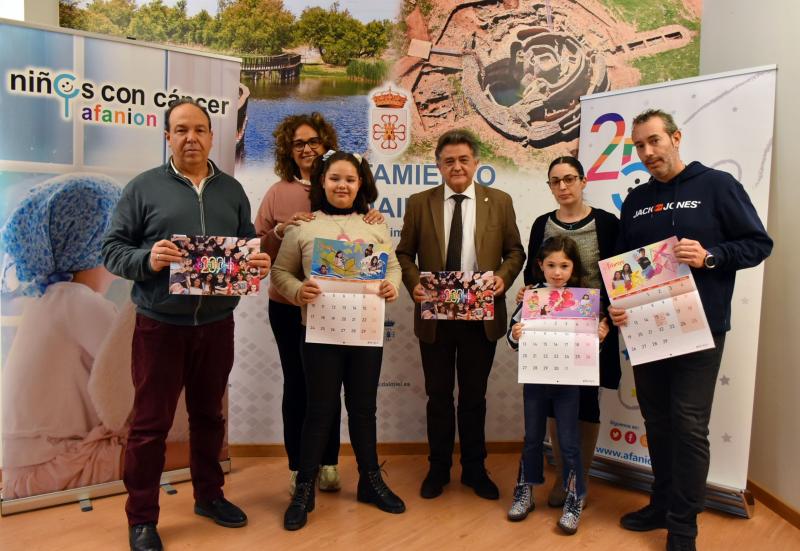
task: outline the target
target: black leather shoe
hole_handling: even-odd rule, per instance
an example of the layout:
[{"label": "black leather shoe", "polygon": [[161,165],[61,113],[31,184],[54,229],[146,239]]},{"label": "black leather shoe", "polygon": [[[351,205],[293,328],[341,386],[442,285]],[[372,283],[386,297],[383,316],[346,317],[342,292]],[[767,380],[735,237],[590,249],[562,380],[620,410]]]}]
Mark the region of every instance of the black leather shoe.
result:
[{"label": "black leather shoe", "polygon": [[129,542],[131,551],[163,551],[163,546],[157,531],[155,523],[146,523],[129,526]]},{"label": "black leather shoe", "polygon": [[466,469],[462,470],[461,481],[464,485],[471,487],[479,497],[486,499],[493,500],[499,499],[499,490],[495,483],[490,479],[485,468],[482,467],[474,469]]},{"label": "black leather shoe", "polygon": [[382,478],[380,469],[361,474],[358,484],[357,493],[357,500],[361,502],[374,504],[381,510],[389,513],[398,514],[405,512],[404,502],[388,488]]},{"label": "black leather shoe", "polygon": [[668,551],[696,551],[696,547],[695,538],[693,537],[674,534],[668,534],[666,550]]},{"label": "black leather shoe", "polygon": [[241,509],[227,500],[223,497],[204,503],[195,502],[194,512],[199,515],[211,518],[217,524],[225,527],[234,528],[245,526],[247,523],[247,516]]},{"label": "black leather shoe", "polygon": [[442,494],[444,486],[448,484],[450,480],[449,472],[440,470],[435,468],[431,468],[422,483],[420,491],[421,498],[432,499],[437,497]]},{"label": "black leather shoe", "polygon": [[296,484],[295,492],[284,516],[284,529],[292,531],[302,528],[307,522],[307,514],[313,511],[315,506],[314,479],[310,481],[300,482]]},{"label": "black leather shoe", "polygon": [[633,531],[648,531],[666,528],[666,512],[649,504],[642,509],[623,515],[620,520],[620,523],[623,528]]}]

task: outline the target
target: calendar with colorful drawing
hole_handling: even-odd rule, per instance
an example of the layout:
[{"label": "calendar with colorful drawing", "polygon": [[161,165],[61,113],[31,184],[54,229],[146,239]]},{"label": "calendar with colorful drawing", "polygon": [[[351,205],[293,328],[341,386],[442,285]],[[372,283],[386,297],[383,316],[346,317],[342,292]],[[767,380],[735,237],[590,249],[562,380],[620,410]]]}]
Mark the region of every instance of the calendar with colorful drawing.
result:
[{"label": "calendar with colorful drawing", "polygon": [[578,385],[599,385],[599,348],[598,327],[600,308],[600,293],[599,289],[577,288],[551,288],[527,289],[523,297],[522,316],[523,331],[519,342],[518,383]]},{"label": "calendar with colorful drawing", "polygon": [[613,306],[626,309],[628,316],[628,325],[620,328],[632,366],[715,347],[690,267],[677,261],[672,250],[678,241],[675,236],[667,239],[599,262],[601,274]]},{"label": "calendar with colorful drawing", "polygon": [[377,243],[352,242],[329,239],[315,238],[311,267],[313,276],[356,280],[377,280],[384,279],[389,258],[389,246]]},{"label": "calendar with colorful drawing", "polygon": [[383,346],[385,300],[378,295],[381,281],[385,276],[388,254],[385,249],[375,244],[356,243],[317,238],[315,242],[312,260],[312,274],[322,291],[321,295],[307,306],[306,321],[306,342],[355,346]]}]

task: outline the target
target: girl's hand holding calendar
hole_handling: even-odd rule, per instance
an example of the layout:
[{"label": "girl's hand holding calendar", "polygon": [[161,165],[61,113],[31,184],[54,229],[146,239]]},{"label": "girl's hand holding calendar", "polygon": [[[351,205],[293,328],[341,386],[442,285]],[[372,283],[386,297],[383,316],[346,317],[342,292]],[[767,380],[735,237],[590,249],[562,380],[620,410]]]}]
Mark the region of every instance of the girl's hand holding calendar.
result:
[{"label": "girl's hand holding calendar", "polygon": [[603,317],[600,321],[598,327],[598,333],[599,341],[602,343],[608,334],[610,329],[608,323],[607,318]]},{"label": "girl's hand holding calendar", "polygon": [[306,279],[302,284],[298,292],[298,299],[301,305],[308,304],[314,301],[322,292],[319,286],[314,279]]},{"label": "girl's hand holding calendar", "polygon": [[397,290],[393,284],[387,280],[382,280],[378,293],[378,295],[386,300],[386,302],[392,302],[398,298],[398,294]]},{"label": "girl's hand holding calendar", "polygon": [[523,324],[521,323],[517,323],[513,325],[511,334],[513,339],[518,342],[519,342],[520,339],[522,334]]}]

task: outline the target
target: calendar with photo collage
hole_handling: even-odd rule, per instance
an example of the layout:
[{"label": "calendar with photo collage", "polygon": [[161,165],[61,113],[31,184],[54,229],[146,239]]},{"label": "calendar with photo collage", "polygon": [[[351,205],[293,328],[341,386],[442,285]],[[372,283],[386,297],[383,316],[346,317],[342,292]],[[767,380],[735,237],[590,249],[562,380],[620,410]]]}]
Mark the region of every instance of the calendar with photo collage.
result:
[{"label": "calendar with photo collage", "polygon": [[258,238],[248,240],[243,238],[218,236],[191,236],[175,234],[170,239],[179,249],[183,258],[183,263],[170,263],[169,294],[235,297],[257,295],[260,289],[259,269],[248,262],[250,255],[260,250],[260,242]]},{"label": "calendar with photo collage", "polygon": [[494,271],[441,271],[439,272],[420,272],[420,282],[427,294],[427,300],[421,303],[421,319],[434,319],[446,321],[481,321],[494,319]]},{"label": "calendar with photo collage", "polygon": [[690,267],[676,260],[673,250],[678,241],[675,236],[667,239],[599,262],[601,274],[613,306],[626,309],[628,316],[627,325],[620,328],[632,366],[715,347],[714,343]]},{"label": "calendar with photo collage", "polygon": [[522,317],[523,331],[519,343],[518,368],[518,382],[533,384],[599,385],[599,347],[598,328],[600,308],[600,293],[599,289],[579,288],[546,288],[528,289],[523,296]]}]

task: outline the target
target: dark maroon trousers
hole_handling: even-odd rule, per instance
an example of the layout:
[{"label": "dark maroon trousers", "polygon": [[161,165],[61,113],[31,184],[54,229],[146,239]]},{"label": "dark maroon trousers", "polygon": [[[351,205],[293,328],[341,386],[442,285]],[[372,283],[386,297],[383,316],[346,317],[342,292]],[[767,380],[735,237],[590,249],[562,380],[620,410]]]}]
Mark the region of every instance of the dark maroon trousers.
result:
[{"label": "dark maroon trousers", "polygon": [[180,392],[184,386],[190,429],[190,464],[195,501],[207,502],[223,496],[224,475],[218,461],[225,432],[225,422],[222,412],[222,400],[233,363],[234,343],[234,321],[232,315],[220,321],[198,326],[182,326],[165,323],[137,314],[132,347],[132,371],[135,394],[131,426],[126,448],[123,479],[128,493],[126,511],[130,525],[158,521],[160,478],[165,463],[166,437],[172,425]]}]

